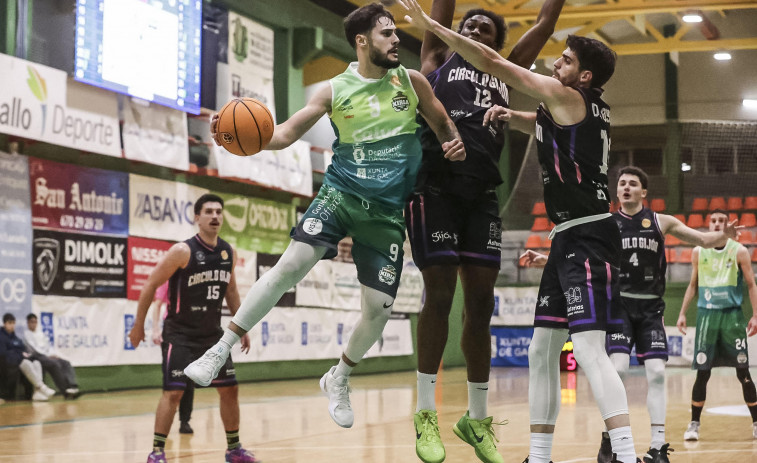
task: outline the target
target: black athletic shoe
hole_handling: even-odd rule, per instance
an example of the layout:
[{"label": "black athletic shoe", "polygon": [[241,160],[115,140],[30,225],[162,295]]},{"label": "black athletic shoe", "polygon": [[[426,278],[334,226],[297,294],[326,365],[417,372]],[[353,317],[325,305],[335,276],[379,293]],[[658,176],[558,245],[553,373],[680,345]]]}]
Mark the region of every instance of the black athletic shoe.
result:
[{"label": "black athletic shoe", "polygon": [[193,430],[188,421],[182,421],[180,422],[179,433],[182,434],[193,434]]},{"label": "black athletic shoe", "polygon": [[643,459],[645,463],[670,463],[669,457],[669,453],[675,450],[669,448],[669,443],[663,444],[659,450],[651,448],[649,449]]},{"label": "black athletic shoe", "polygon": [[602,432],[602,438],[600,448],[597,457],[597,463],[609,463],[612,461],[613,457],[611,442],[608,432]]},{"label": "black athletic shoe", "polygon": [[[528,463],[529,461],[529,457],[527,456],[523,462],[524,463]],[[553,463],[551,460],[549,463]]]}]

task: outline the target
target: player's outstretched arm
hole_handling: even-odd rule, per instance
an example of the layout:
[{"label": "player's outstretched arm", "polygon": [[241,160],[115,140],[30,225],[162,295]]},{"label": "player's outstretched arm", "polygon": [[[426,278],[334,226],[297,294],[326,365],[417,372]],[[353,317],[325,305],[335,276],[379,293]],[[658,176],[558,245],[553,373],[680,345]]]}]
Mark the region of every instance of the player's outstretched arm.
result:
[{"label": "player's outstretched arm", "polygon": [[[420,55],[421,65],[420,71],[423,75],[427,75],[444,64],[449,47],[432,32],[426,31],[424,34]],[[429,16],[445,27],[451,27],[454,19],[455,4],[455,0],[433,0]]]},{"label": "player's outstretched arm", "polygon": [[441,144],[444,151],[444,157],[452,161],[461,161],[465,159],[466,155],[465,149],[457,129],[454,123],[449,117],[441,102],[436,98],[430,85],[424,76],[417,71],[413,70],[408,70],[413,87],[419,99],[418,110],[422,116],[427,122],[436,135]]},{"label": "player's outstretched arm", "polygon": [[751,265],[751,261],[748,249],[740,244],[737,256],[737,260],[742,272],[748,295],[752,306],[753,314],[747,325],[747,336],[752,336],[757,334],[757,284],[755,281],[755,276]]},{"label": "player's outstretched arm", "polygon": [[692,256],[691,260],[692,264],[692,271],[689,284],[684,295],[681,308],[679,313],[679,317],[676,324],[680,332],[685,335],[687,326],[686,317],[686,313],[691,302],[696,295],[698,287],[698,274],[699,246],[692,251]]},{"label": "player's outstretched arm", "polygon": [[[518,41],[508,56],[507,60],[521,67],[528,68],[533,64],[541,50],[554,32],[557,21],[565,0],[546,0],[541,9],[535,23]],[[432,8],[432,19],[433,17],[433,6]]]},{"label": "player's outstretched arm", "polygon": [[662,234],[670,234],[690,244],[704,248],[724,247],[729,239],[738,240],[739,232],[743,227],[737,225],[738,219],[728,223],[723,231],[714,231],[702,232],[698,230],[690,228],[678,219],[670,215],[664,214],[657,214],[658,220]]},{"label": "player's outstretched arm", "polygon": [[189,262],[191,251],[186,243],[181,242],[173,245],[159,261],[148,278],[140,294],[138,302],[134,325],[129,333],[129,337],[130,341],[135,348],[145,339],[144,324],[148,310],[154,298],[156,289],[164,283],[180,268],[184,268]]},{"label": "player's outstretched arm", "polygon": [[529,134],[534,135],[535,131],[536,112],[531,112],[515,111],[498,105],[494,105],[484,114],[483,125],[485,126],[495,121],[500,121],[507,122],[510,128]]},{"label": "player's outstretched arm", "polygon": [[548,260],[548,256],[529,249],[524,252],[520,257],[526,267],[533,267],[540,268],[545,266]]}]

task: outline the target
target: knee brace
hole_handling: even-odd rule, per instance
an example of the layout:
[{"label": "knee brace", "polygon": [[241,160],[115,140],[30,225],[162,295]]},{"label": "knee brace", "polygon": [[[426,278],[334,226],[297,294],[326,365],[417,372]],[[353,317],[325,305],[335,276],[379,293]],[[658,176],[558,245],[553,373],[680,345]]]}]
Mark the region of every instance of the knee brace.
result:
[{"label": "knee brace", "polygon": [[738,379],[742,386],[743,396],[746,403],[752,404],[757,402],[757,390],[754,383],[752,379],[748,368],[737,368],[736,370]]},{"label": "knee brace", "polygon": [[711,370],[698,370],[696,379],[693,387],[692,394],[692,402],[702,402],[706,400],[706,387],[711,375]]}]

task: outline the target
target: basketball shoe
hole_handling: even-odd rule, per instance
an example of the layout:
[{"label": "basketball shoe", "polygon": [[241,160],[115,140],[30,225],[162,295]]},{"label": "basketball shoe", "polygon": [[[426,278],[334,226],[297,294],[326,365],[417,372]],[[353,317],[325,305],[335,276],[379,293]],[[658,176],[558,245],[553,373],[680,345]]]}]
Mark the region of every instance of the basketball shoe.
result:
[{"label": "basketball shoe", "polygon": [[666,443],[659,449],[650,448],[645,455],[643,459],[644,463],[670,463],[669,457],[669,453],[675,450],[669,448],[670,443]]},{"label": "basketball shoe", "polygon": [[260,463],[261,461],[255,458],[255,456],[249,451],[240,446],[234,449],[227,450],[225,456],[225,463]]},{"label": "basketball shoe", "polygon": [[421,410],[414,415],[414,424],[416,435],[416,454],[424,463],[440,463],[444,461],[446,457],[446,453],[441,439],[438,424],[437,411],[427,410]]},{"label": "basketball shoe", "polygon": [[612,459],[613,455],[610,437],[609,438],[609,433],[603,431],[601,443],[597,458],[597,463],[610,463]]},{"label": "basketball shoe", "polygon": [[476,456],[482,461],[486,463],[503,463],[503,458],[497,451],[495,441],[498,441],[494,434],[492,427],[493,424],[505,424],[504,422],[500,423],[492,423],[493,417],[488,417],[482,420],[471,419],[467,411],[453,427],[454,433],[465,442],[474,447]]},{"label": "basketball shoe", "polygon": [[689,424],[687,429],[684,434],[684,440],[689,441],[699,441],[699,436],[700,422],[696,421],[691,421]]},{"label": "basketball shoe", "polygon": [[147,463],[166,463],[166,459],[164,449],[159,449],[161,450],[155,450],[148,455]]},{"label": "basketball shoe", "polygon": [[334,377],[336,366],[332,366],[330,370],[324,374],[320,381],[320,388],[329,397],[329,413],[335,423],[344,428],[350,428],[353,424],[354,420],[354,416],[350,401],[349,394],[351,391],[347,376]]},{"label": "basketball shoe", "polygon": [[[525,463],[529,463],[529,457],[525,457],[527,458],[522,462]],[[551,460],[549,463],[553,463]]]},{"label": "basketball shoe", "polygon": [[209,386],[213,380],[217,377],[221,367],[225,364],[229,354],[228,351],[225,352],[217,345],[207,350],[201,357],[188,365],[184,370],[185,375],[199,385],[204,386]]}]

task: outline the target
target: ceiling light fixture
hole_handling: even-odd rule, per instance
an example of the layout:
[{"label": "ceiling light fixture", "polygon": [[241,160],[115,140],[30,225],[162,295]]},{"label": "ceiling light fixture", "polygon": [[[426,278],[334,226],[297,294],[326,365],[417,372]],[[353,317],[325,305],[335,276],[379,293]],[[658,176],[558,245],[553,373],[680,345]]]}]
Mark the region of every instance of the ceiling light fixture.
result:
[{"label": "ceiling light fixture", "polygon": [[682,20],[687,23],[699,23],[703,21],[703,19],[701,13],[695,12],[688,12],[683,15]]},{"label": "ceiling light fixture", "polygon": [[715,60],[722,61],[726,61],[731,60],[732,56],[729,52],[716,52],[713,56]]},{"label": "ceiling light fixture", "polygon": [[752,109],[757,109],[757,99],[743,99],[742,103],[744,107]]}]

